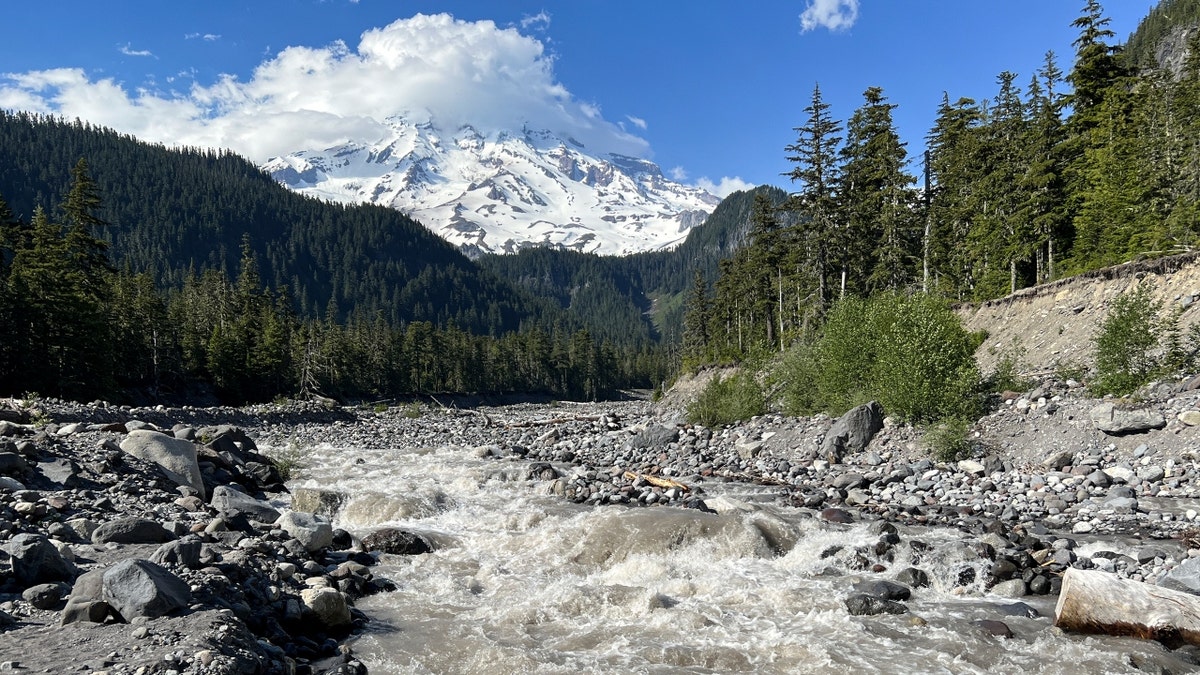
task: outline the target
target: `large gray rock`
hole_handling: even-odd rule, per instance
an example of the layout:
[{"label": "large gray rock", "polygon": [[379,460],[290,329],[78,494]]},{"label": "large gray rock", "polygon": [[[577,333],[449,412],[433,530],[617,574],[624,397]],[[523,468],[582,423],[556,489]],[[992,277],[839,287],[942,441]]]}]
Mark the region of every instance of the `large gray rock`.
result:
[{"label": "large gray rock", "polygon": [[1200,595],[1200,558],[1188,558],[1160,577],[1157,583],[1164,588],[1180,591],[1194,595]]},{"label": "large gray rock", "polygon": [[883,407],[877,402],[873,401],[855,408],[846,413],[834,423],[826,435],[822,446],[821,455],[832,463],[840,463],[844,454],[859,452],[865,449],[872,439],[883,427]]},{"label": "large gray rock", "polygon": [[344,595],[336,589],[328,587],[320,587],[301,590],[301,599],[304,604],[323,625],[331,627],[343,626],[351,622],[351,615]]},{"label": "large gray rock", "polygon": [[19,584],[25,587],[42,583],[61,581],[73,581],[77,571],[74,565],[62,556],[58,549],[44,536],[39,534],[26,533],[17,535],[4,544],[1,548],[9,555],[12,574]]},{"label": "large gray rock", "polygon": [[155,618],[185,607],[191,602],[190,590],[186,583],[160,565],[144,559],[127,559],[105,570],[103,574],[103,598],[126,622],[140,616]]},{"label": "large gray rock", "polygon": [[857,616],[870,616],[887,613],[892,614],[903,614],[909,611],[907,606],[900,602],[874,596],[864,593],[856,593],[847,597],[844,601],[849,614]]},{"label": "large gray rock", "polygon": [[199,568],[202,550],[202,541],[195,535],[189,535],[184,538],[162,544],[150,557],[151,561],[164,566],[178,565],[193,569]]},{"label": "large gray rock", "polygon": [[408,531],[390,527],[375,531],[362,538],[362,547],[368,551],[378,551],[383,553],[403,555],[417,555],[433,551],[432,547],[426,539],[415,533]]},{"label": "large gray rock", "polygon": [[318,488],[309,488],[300,487],[292,489],[292,508],[297,511],[333,517],[344,507],[348,500],[348,495],[342,492]]},{"label": "large gray rock", "polygon": [[265,501],[258,499],[227,486],[219,486],[213,489],[213,494],[210,504],[218,510],[228,514],[239,514],[262,523],[273,523],[281,516],[280,512]]},{"label": "large gray rock", "polygon": [[110,521],[99,526],[92,533],[91,539],[94,544],[118,543],[123,544],[149,544],[166,542],[175,539],[176,535],[155,521],[136,517],[127,517]]},{"label": "large gray rock", "polygon": [[137,458],[155,463],[169,479],[180,485],[185,485],[197,490],[202,497],[206,494],[202,475],[198,463],[195,443],[151,430],[134,430],[120,444],[121,450]]},{"label": "large gray rock", "polygon": [[1126,409],[1109,402],[1104,402],[1092,408],[1089,415],[1096,429],[1111,435],[1119,435],[1165,428],[1166,424],[1164,416],[1156,411],[1145,409]]},{"label": "large gray rock", "polygon": [[312,552],[327,548],[333,544],[333,530],[329,521],[314,514],[295,511],[290,511],[280,516],[275,523],[287,534],[301,543],[307,551]]},{"label": "large gray rock", "polygon": [[66,606],[60,614],[60,624],[64,625],[79,622],[103,623],[110,614],[111,608],[103,599],[103,575],[106,570],[98,569],[85,573],[77,578],[70,592]]}]

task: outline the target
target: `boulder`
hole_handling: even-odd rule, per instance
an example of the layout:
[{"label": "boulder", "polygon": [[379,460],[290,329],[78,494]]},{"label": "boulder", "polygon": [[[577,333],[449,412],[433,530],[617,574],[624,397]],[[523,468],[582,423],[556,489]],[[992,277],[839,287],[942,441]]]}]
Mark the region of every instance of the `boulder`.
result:
[{"label": "boulder", "polygon": [[348,500],[348,495],[342,492],[317,488],[295,488],[292,492],[292,508],[297,511],[333,517],[344,507]]},{"label": "boulder", "polygon": [[1146,409],[1128,409],[1118,406],[1111,402],[1105,402],[1096,406],[1090,411],[1089,415],[1096,429],[1111,435],[1119,435],[1143,432],[1163,428],[1167,425],[1164,416],[1159,412]]},{"label": "boulder", "polygon": [[110,616],[111,608],[103,599],[103,569],[97,569],[86,573],[77,578],[70,592],[66,606],[60,614],[60,626],[78,622],[102,623]]},{"label": "boulder", "polygon": [[857,616],[871,616],[885,613],[892,614],[903,614],[910,610],[902,603],[862,593],[856,593],[846,598],[845,603],[849,614]]},{"label": "boulder", "polygon": [[28,465],[23,457],[14,452],[0,452],[0,474],[11,475],[23,474],[28,469]]},{"label": "boulder", "polygon": [[909,587],[922,588],[930,586],[930,582],[928,574],[923,570],[913,567],[909,567],[900,571],[896,576],[896,581]]},{"label": "boulder", "polygon": [[1200,595],[1200,558],[1187,558],[1172,569],[1161,576],[1157,582],[1158,586],[1195,595]]},{"label": "boulder", "polygon": [[351,616],[348,604],[344,595],[336,589],[328,587],[308,588],[301,592],[301,599],[307,609],[311,611],[320,622],[326,626],[331,627],[345,626],[351,622]]},{"label": "boulder", "polygon": [[262,523],[273,523],[281,516],[280,512],[264,500],[257,499],[253,497],[228,486],[220,486],[214,489],[210,504],[215,508],[224,513],[244,516]]},{"label": "boulder", "polygon": [[21,597],[36,608],[43,610],[50,610],[59,605],[64,596],[65,586],[60,582],[34,585],[23,591]]},{"label": "boulder", "polygon": [[135,517],[126,517],[110,521],[99,526],[92,532],[91,539],[94,544],[118,543],[123,544],[156,544],[173,540],[177,537],[173,532],[169,531],[156,521]]},{"label": "boulder", "polygon": [[431,552],[433,548],[426,539],[415,533],[395,528],[386,528],[372,532],[362,538],[362,547],[368,551],[377,551],[390,554],[415,555]]},{"label": "boulder", "polygon": [[63,557],[56,547],[45,536],[38,534],[27,533],[14,536],[0,548],[10,556],[10,563],[13,577],[24,587],[42,583],[74,580],[77,571],[74,565]]},{"label": "boulder", "polygon": [[196,535],[189,535],[180,539],[162,544],[150,557],[150,561],[164,566],[177,565],[193,569],[200,567],[200,560],[202,548],[202,541]]},{"label": "boulder", "polygon": [[127,622],[137,617],[156,618],[188,606],[191,601],[191,594],[187,584],[160,565],[145,559],[127,559],[105,570],[102,577],[103,599]]},{"label": "boulder", "polygon": [[630,446],[635,449],[661,449],[678,440],[680,432],[677,428],[654,424],[635,434],[629,442]]},{"label": "boulder", "polygon": [[899,583],[878,579],[872,579],[856,583],[853,587],[856,593],[869,595],[876,598],[901,601],[909,599],[911,595],[911,589]]},{"label": "boulder", "polygon": [[848,411],[834,423],[826,435],[821,450],[821,456],[833,463],[840,463],[845,454],[863,451],[873,438],[883,427],[883,408],[878,402],[873,401]]},{"label": "boulder", "polygon": [[197,459],[196,447],[194,443],[151,430],[134,430],[120,444],[121,450],[135,457],[156,464],[169,479],[180,485],[186,485],[196,490],[202,497],[206,494],[204,482]]},{"label": "boulder", "polygon": [[333,529],[328,520],[314,514],[295,511],[290,511],[280,516],[274,523],[290,536],[300,542],[309,553],[330,547],[333,543]]}]

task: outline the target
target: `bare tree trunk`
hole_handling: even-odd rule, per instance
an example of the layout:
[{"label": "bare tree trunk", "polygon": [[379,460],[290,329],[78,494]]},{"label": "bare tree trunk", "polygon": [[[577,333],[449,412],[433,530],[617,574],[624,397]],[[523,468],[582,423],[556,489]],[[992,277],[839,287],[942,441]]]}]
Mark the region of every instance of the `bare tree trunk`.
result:
[{"label": "bare tree trunk", "polygon": [[1068,568],[1064,575],[1056,610],[1056,626],[1067,631],[1129,636],[1157,640],[1169,646],[1200,645],[1200,597],[1186,593],[1140,582],[1122,579],[1111,573]]}]

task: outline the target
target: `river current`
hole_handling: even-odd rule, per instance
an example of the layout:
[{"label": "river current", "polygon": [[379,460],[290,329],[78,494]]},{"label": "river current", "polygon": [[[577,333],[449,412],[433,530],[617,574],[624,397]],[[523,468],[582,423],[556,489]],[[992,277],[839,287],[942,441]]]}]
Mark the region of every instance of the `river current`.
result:
[{"label": "river current", "polygon": [[[1015,601],[990,595],[977,582],[961,585],[964,569],[984,565],[958,531],[903,528],[892,560],[858,557],[879,539],[867,523],[844,525],[821,521],[809,511],[773,504],[768,489],[733,483],[705,483],[706,499],[719,515],[684,508],[575,505],[548,492],[547,483],[525,479],[525,463],[482,458],[465,447],[368,449],[323,446],[313,449],[305,475],[292,485],[339,490],[351,496],[333,523],[359,536],[386,525],[416,530],[437,544],[436,552],[411,557],[385,556],[373,572],[395,581],[399,590],[362,599],[357,606],[372,618],[372,625],[353,647],[372,673],[1081,673],[1187,672],[1191,666],[1153,641],[1065,634],[1053,626],[1053,598],[1021,598],[1041,616],[1032,618],[1010,608]],[[913,590],[908,615],[850,616],[844,601],[857,580],[891,577],[912,564],[930,573],[930,587]],[[1004,621],[1014,637],[998,637],[973,622]]]}]

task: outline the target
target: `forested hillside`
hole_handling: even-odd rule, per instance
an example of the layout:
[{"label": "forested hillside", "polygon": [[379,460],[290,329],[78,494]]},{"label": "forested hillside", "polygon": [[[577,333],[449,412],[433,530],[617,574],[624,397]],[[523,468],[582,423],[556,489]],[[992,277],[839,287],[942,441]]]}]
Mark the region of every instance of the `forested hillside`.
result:
[{"label": "forested hillside", "polygon": [[692,229],[683,243],[671,250],[646,252],[625,256],[602,256],[548,248],[529,248],[516,254],[483,256],[478,261],[482,266],[515,283],[539,297],[552,299],[561,307],[586,320],[588,329],[601,338],[621,343],[631,339],[640,345],[662,342],[673,346],[680,341],[683,312],[683,298],[697,272],[709,282],[716,280],[720,261],[731,256],[746,241],[755,194],[765,190],[774,204],[782,204],[787,195],[781,189],[764,186],[753,191],[733,193],[721,202],[703,224]]},{"label": "forested hillside", "polygon": [[0,191],[17,217],[27,222],[39,206],[53,217],[57,201],[67,191],[73,165],[85,157],[102,202],[95,216],[107,224],[95,234],[110,242],[113,262],[150,275],[163,288],[180,288],[188,277],[211,268],[235,276],[244,234],[258,261],[264,281],[274,288],[288,287],[301,316],[321,316],[332,306],[337,317],[382,315],[392,325],[421,320],[491,335],[518,329],[522,322],[541,313],[537,303],[472,264],[453,247],[401,213],[383,207],[338,205],[296,195],[239,156],[200,149],[179,151],[140,142],[131,137],[84,123],[0,111]]}]

